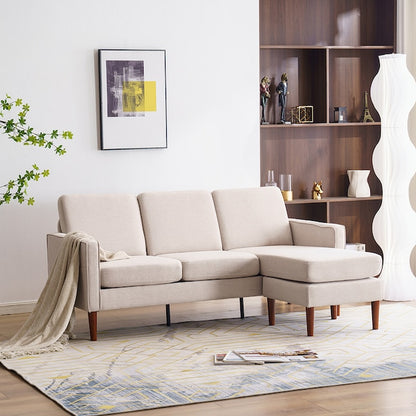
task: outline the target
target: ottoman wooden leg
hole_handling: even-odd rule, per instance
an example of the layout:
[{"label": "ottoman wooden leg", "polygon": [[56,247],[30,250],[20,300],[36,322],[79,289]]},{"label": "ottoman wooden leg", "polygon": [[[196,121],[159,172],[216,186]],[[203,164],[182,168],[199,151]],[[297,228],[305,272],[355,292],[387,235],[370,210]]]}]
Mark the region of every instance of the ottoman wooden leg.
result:
[{"label": "ottoman wooden leg", "polygon": [[337,316],[340,316],[340,305],[337,305]]},{"label": "ottoman wooden leg", "polygon": [[93,341],[97,341],[97,312],[95,311],[93,312],[88,312],[89,327],[90,335],[90,340]]},{"label": "ottoman wooden leg", "polygon": [[373,301],[372,303],[371,301],[372,317],[372,325],[374,330],[380,329],[379,328],[379,317],[380,301]]},{"label": "ottoman wooden leg", "polygon": [[330,306],[331,314],[331,319],[335,320],[336,318],[337,320],[338,314],[338,309],[337,305],[332,305]]},{"label": "ottoman wooden leg", "polygon": [[267,298],[268,311],[269,325],[275,325],[275,299]]},{"label": "ottoman wooden leg", "polygon": [[314,307],[306,307],[306,312],[307,330],[307,335],[309,336],[313,336],[314,334]]}]

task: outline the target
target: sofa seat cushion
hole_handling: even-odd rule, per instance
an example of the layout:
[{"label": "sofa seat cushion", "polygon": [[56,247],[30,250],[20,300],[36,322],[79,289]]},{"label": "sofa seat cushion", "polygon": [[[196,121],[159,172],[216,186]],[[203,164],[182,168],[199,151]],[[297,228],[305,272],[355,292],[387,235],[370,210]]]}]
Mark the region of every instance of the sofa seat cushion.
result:
[{"label": "sofa seat cushion", "polygon": [[232,250],[240,252],[242,251],[255,254],[259,258],[260,264],[260,273],[265,276],[274,277],[295,281],[310,283],[315,283],[361,279],[378,275],[381,270],[381,257],[377,254],[366,252],[358,252],[350,250],[322,247],[300,246],[266,246],[262,247],[252,247]]},{"label": "sofa seat cushion", "polygon": [[161,255],[159,257],[179,260],[182,264],[182,277],[184,281],[196,281],[218,279],[224,279],[242,277],[246,277],[258,275],[259,271],[259,264],[258,259],[254,254],[246,252],[218,251],[201,251],[197,252],[175,253]]},{"label": "sofa seat cushion", "polygon": [[180,281],[182,277],[182,269],[181,264],[178,260],[166,258],[162,258],[153,256],[134,256],[127,259],[109,262],[101,262],[100,266],[101,288],[111,288],[135,286],[156,285],[170,283]]}]

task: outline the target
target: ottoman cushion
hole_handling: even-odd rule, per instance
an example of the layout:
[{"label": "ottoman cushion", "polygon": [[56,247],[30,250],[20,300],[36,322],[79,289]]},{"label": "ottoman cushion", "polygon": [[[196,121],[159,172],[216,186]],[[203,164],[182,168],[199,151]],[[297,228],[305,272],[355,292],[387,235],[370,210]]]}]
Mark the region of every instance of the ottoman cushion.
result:
[{"label": "ottoman cushion", "polygon": [[321,247],[291,246],[264,246],[262,247],[252,247],[241,249],[236,249],[232,251],[243,251],[253,253],[259,258],[260,264],[260,273],[265,276],[274,277],[295,281],[310,283],[316,283],[360,279],[375,276],[379,274],[381,270],[382,261],[380,256],[376,254],[367,252],[358,252],[350,250]]}]

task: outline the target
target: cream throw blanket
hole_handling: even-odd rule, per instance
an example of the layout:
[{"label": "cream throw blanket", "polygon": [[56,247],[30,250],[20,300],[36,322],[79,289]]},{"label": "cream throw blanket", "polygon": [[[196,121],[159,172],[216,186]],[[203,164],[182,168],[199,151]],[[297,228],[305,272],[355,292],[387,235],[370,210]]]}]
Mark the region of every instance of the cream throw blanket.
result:
[{"label": "cream throw blanket", "polygon": [[[93,237],[81,232],[68,233],[64,238],[55,263],[33,312],[21,328],[10,340],[0,343],[0,360],[14,357],[62,350],[72,336],[71,330],[74,322],[74,307],[77,290],[79,271],[79,249],[82,241],[96,241]],[[119,260],[128,257],[126,253],[122,252],[113,253],[100,249],[100,261],[107,261]]]}]

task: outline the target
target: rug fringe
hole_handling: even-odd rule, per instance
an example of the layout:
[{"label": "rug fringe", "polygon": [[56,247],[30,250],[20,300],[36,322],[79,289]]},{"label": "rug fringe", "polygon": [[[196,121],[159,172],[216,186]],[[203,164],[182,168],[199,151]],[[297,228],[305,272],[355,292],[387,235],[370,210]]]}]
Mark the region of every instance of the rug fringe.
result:
[{"label": "rug fringe", "polygon": [[31,355],[35,355],[50,352],[56,352],[63,351],[65,347],[68,343],[70,336],[67,334],[63,334],[56,342],[48,346],[40,347],[29,347],[31,346],[26,347],[22,346],[20,350],[15,347],[11,351],[4,350],[0,351],[0,360],[4,359],[8,359],[25,356]]}]

